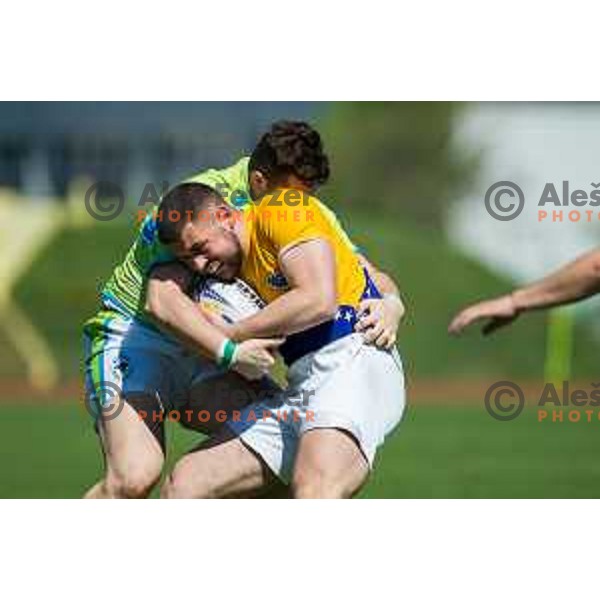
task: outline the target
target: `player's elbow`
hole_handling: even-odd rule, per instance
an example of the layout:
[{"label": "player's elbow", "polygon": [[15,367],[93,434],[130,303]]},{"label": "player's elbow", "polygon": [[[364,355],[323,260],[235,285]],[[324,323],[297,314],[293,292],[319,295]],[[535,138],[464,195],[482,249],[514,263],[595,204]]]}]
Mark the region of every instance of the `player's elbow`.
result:
[{"label": "player's elbow", "polygon": [[156,319],[160,320],[160,316],[162,313],[162,309],[160,303],[160,296],[157,290],[152,286],[148,286],[144,308],[146,313]]},{"label": "player's elbow", "polygon": [[175,286],[170,282],[166,281],[150,280],[147,289],[145,305],[145,312],[159,322],[167,322],[169,313],[169,287]]},{"label": "player's elbow", "polygon": [[315,312],[315,320],[322,322],[328,321],[334,318],[337,312],[338,308],[337,300],[335,292],[328,291],[324,291],[314,297],[312,305]]},{"label": "player's elbow", "polygon": [[596,251],[590,255],[590,269],[592,276],[596,281],[600,282],[600,251]]}]

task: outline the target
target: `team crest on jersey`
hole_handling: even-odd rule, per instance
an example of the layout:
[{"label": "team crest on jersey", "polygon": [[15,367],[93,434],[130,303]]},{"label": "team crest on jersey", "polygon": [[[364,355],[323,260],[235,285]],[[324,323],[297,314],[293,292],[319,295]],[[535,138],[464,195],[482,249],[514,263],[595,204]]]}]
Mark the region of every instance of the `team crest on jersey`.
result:
[{"label": "team crest on jersey", "polygon": [[288,288],[288,281],[282,273],[276,271],[271,273],[266,277],[266,281],[268,285],[272,288],[279,290]]}]

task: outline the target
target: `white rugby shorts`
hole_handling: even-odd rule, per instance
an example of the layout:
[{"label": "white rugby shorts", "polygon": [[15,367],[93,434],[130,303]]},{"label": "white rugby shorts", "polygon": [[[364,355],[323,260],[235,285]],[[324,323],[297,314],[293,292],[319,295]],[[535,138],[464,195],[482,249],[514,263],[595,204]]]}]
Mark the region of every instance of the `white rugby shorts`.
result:
[{"label": "white rugby shorts", "polygon": [[333,342],[293,363],[288,372],[289,388],[248,406],[237,421],[226,424],[250,448],[260,456],[271,470],[285,483],[290,482],[299,439],[304,432],[318,428],[334,428],[346,431],[355,439],[370,466],[372,466],[377,448],[382,445],[385,437],[400,423],[406,404],[403,369],[398,352],[380,350],[364,343],[362,334],[354,333]]}]

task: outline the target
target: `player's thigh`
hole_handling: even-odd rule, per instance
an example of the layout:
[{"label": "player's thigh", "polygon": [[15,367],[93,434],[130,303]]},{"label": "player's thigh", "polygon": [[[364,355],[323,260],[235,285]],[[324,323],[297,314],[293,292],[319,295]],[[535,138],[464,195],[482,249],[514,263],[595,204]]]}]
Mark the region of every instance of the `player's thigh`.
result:
[{"label": "player's thigh", "polygon": [[339,428],[310,429],[301,435],[293,473],[292,488],[295,497],[308,498],[348,498],[357,493],[368,477],[369,465],[356,440],[347,432]]},{"label": "player's thigh", "polygon": [[251,497],[265,492],[274,484],[275,478],[261,458],[228,430],[224,430],[221,434],[203,443],[194,451],[181,458],[163,485],[162,496],[166,498],[206,498]]},{"label": "player's thigh", "polygon": [[146,490],[154,485],[160,477],[164,461],[164,454],[159,441],[136,411],[130,404],[120,398],[112,401],[119,404],[118,413],[99,416],[97,424],[106,463],[106,478],[109,484],[120,489],[128,495],[138,496],[143,495]]},{"label": "player's thigh", "polygon": [[[159,477],[164,459],[162,445],[164,441],[164,431],[162,423],[157,423],[153,432],[140,416],[138,402],[140,395],[136,390],[142,390],[141,397],[157,403],[157,396],[152,390],[157,386],[152,376],[146,376],[150,366],[158,364],[149,352],[131,348],[124,344],[111,343],[86,358],[86,406],[95,420],[101,441],[106,463],[106,478],[112,484],[128,492],[148,486]],[[123,399],[131,397],[133,405]]]}]

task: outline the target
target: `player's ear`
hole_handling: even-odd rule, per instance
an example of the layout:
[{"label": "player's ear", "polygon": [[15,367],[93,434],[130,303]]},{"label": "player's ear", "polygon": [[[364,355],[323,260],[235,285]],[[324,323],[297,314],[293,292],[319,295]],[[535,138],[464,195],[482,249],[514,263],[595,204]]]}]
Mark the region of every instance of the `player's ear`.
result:
[{"label": "player's ear", "polygon": [[269,189],[269,180],[267,176],[261,171],[257,170],[252,170],[249,175],[249,181],[250,187],[252,194],[253,199],[256,200],[260,199]]},{"label": "player's ear", "polygon": [[228,205],[223,204],[218,206],[217,206],[214,212],[214,215],[216,223],[222,226],[227,226],[231,227],[232,216],[234,211]]}]

